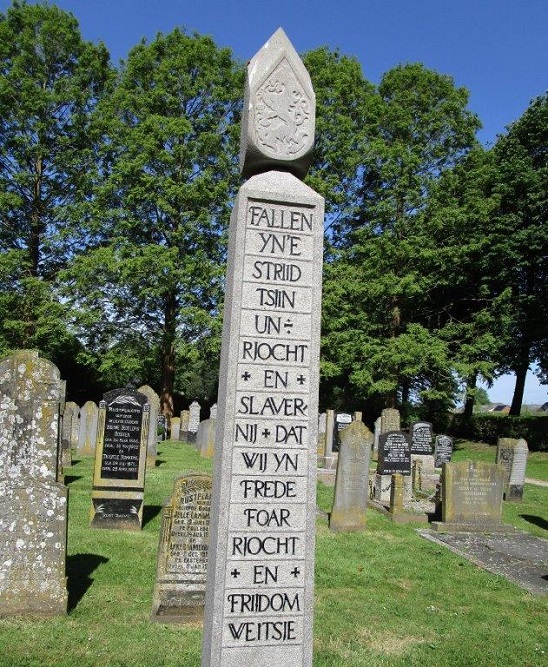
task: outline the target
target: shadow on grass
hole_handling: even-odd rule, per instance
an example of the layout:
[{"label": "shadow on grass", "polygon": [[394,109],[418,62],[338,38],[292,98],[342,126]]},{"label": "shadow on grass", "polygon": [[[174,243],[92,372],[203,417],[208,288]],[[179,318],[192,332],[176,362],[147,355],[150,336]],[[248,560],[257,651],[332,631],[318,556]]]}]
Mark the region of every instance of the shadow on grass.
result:
[{"label": "shadow on grass", "polygon": [[540,517],[533,515],[523,514],[518,515],[523,519],[529,523],[533,524],[545,530],[548,530],[548,521]]},{"label": "shadow on grass", "polygon": [[72,611],[83,597],[93,582],[94,580],[89,576],[100,564],[108,562],[109,558],[94,554],[85,553],[83,554],[77,554],[67,557],[66,571],[67,577],[68,603],[68,612]]},{"label": "shadow on grass", "polygon": [[83,478],[80,476],[73,476],[65,475],[64,479],[65,481],[64,482],[66,486],[70,485],[70,484],[79,480]]},{"label": "shadow on grass", "polygon": [[156,459],[155,463],[155,467],[158,467],[165,463],[165,460],[161,459]]},{"label": "shadow on grass", "polygon": [[161,512],[162,506],[160,505],[145,505],[143,509],[143,527],[147,525],[151,521]]}]

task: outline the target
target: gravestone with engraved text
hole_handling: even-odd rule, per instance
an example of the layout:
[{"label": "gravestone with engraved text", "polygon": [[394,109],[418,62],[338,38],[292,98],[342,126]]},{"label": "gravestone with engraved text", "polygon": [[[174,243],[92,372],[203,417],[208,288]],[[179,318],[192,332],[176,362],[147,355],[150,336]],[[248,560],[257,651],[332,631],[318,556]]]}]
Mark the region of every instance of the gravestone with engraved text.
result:
[{"label": "gravestone with engraved text", "polygon": [[285,665],[308,667],[312,664],[313,577],[322,254],[323,250],[323,199],[299,180],[310,161],[314,132],[314,95],[308,74],[283,31],[279,29],[249,64],[242,127],[241,165],[249,180],[241,187],[232,213],[229,237],[229,256],[221,364],[217,440],[215,449],[212,521],[202,659],[202,667],[241,667],[245,665]]},{"label": "gravestone with engraved text", "polygon": [[446,435],[437,435],[435,441],[435,452],[434,456],[435,462],[435,467],[440,468],[445,463],[450,463],[452,458],[453,448],[453,439]]},{"label": "gravestone with engraved text", "polygon": [[340,448],[337,466],[333,505],[330,515],[329,528],[335,532],[352,532],[364,530],[366,521],[366,511],[369,494],[369,462],[374,436],[362,421],[354,421],[340,432]]},{"label": "gravestone with engraved text", "polygon": [[193,473],[181,476],[174,483],[173,493],[163,507],[162,524],[159,543],[156,584],[154,588],[152,618],[157,621],[178,623],[202,621],[205,595],[211,504],[211,476]]},{"label": "gravestone with engraved text", "polygon": [[146,459],[149,423],[149,404],[145,395],[128,387],[107,392],[100,404],[98,443],[95,461],[92,492],[91,527],[127,530],[140,530],[142,526]]},{"label": "gravestone with engraved text", "polygon": [[512,527],[502,524],[502,506],[505,472],[501,465],[475,461],[444,463],[442,470],[441,489],[442,522],[432,522],[431,527],[438,531],[453,532],[500,532],[511,531]]}]

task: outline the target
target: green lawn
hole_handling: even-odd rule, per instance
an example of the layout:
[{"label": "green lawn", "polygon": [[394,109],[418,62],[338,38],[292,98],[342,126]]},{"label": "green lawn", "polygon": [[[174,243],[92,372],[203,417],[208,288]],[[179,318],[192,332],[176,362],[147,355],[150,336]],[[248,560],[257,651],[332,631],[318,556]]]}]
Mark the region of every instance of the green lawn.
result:
[{"label": "green lawn", "polygon": [[[368,529],[362,534],[331,534],[323,517],[317,521],[315,640],[314,667],[472,667],[537,667],[548,663],[546,628],[548,624],[548,597],[535,597],[500,577],[488,573],[442,547],[421,538],[412,526],[394,524],[374,511],[368,510]],[[140,533],[88,529],[92,462],[89,458],[76,461],[66,478],[70,489],[68,552],[70,612],[66,617],[44,620],[0,619],[0,667],[200,667],[201,626],[166,626],[150,621],[161,507],[170,492],[174,478],[186,471],[209,471],[212,465],[186,444],[166,442],[160,446],[159,465],[147,474],[145,524]],[[548,488],[526,486],[524,504],[505,507],[505,519],[548,538]],[[319,483],[318,504],[329,510],[333,490]],[[475,450],[463,446],[456,455],[475,456]],[[520,516],[536,517],[535,521]]]}]

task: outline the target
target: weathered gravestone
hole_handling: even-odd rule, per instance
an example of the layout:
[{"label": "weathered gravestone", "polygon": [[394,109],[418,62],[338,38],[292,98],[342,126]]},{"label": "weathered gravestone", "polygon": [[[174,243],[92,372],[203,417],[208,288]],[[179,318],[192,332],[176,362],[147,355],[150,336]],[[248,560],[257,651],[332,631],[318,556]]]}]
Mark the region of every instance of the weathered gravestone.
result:
[{"label": "weathered gravestone", "polygon": [[19,615],[63,615],[67,609],[67,594],[65,572],[67,520],[67,488],[57,481],[60,407],[64,396],[64,382],[60,380],[59,370],[50,362],[39,358],[37,351],[23,350],[15,353],[0,363],[0,616]]},{"label": "weathered gravestone", "polygon": [[217,417],[218,408],[217,403],[216,403],[212,405],[210,409],[210,414],[209,418],[215,420]]},{"label": "weathered gravestone", "polygon": [[334,454],[332,449],[333,445],[333,438],[335,414],[334,410],[328,409],[326,412],[326,422],[325,445],[325,449],[323,465],[326,469],[332,469],[336,463],[336,454]]},{"label": "weathered gravestone", "polygon": [[380,433],[383,434],[394,431],[400,431],[401,426],[400,423],[400,415],[398,410],[393,408],[387,408],[382,410],[381,415],[381,428]]},{"label": "weathered gravestone", "polygon": [[326,412],[319,414],[318,427],[318,438],[317,455],[317,459],[318,465],[323,465],[326,447]]},{"label": "weathered gravestone", "polygon": [[180,426],[180,439],[185,442],[186,442],[188,438],[188,434],[189,420],[190,414],[188,410],[182,410],[180,414],[181,423]]},{"label": "weathered gravestone", "polygon": [[158,553],[156,583],[154,588],[152,618],[157,621],[182,623],[202,620],[205,595],[211,504],[211,477],[203,474],[189,474],[178,478],[175,482],[172,495],[164,505]]},{"label": "weathered gravestone", "polygon": [[60,463],[62,468],[70,467],[72,464],[71,439],[72,429],[72,424],[74,417],[74,411],[72,405],[65,403],[62,415],[61,424]]},{"label": "weathered gravestone", "polygon": [[505,532],[514,529],[502,523],[502,504],[504,485],[504,469],[500,465],[474,461],[463,461],[444,464],[442,470],[441,489],[442,521],[431,523],[432,528],[441,532]]},{"label": "weathered gravestone", "polygon": [[189,410],[183,410],[180,414],[181,423],[180,428],[180,438],[183,442],[187,442],[188,440],[189,415]]},{"label": "weathered gravestone", "polygon": [[444,435],[438,435],[435,440],[435,452],[434,456],[436,468],[441,468],[444,463],[450,463],[452,458],[453,448],[453,441],[451,437]]},{"label": "weathered gravestone", "polygon": [[199,448],[201,456],[205,458],[213,458],[215,449],[215,439],[216,419],[211,418],[200,423],[200,428],[202,431],[199,437]]},{"label": "weathered gravestone", "polygon": [[70,441],[71,448],[77,449],[78,445],[80,424],[80,407],[74,402],[67,402],[65,410],[70,407],[72,414],[71,428]]},{"label": "weathered gravestone", "polygon": [[335,413],[334,425],[333,434],[333,438],[332,451],[338,454],[340,450],[341,436],[341,431],[345,429],[353,420],[352,415],[345,413]]},{"label": "weathered gravestone", "polygon": [[409,437],[406,433],[399,431],[390,431],[379,436],[379,446],[377,468],[375,479],[375,499],[382,502],[389,502],[391,491],[392,475],[398,473],[408,478],[405,482],[409,484],[409,490],[407,495],[410,495],[411,458],[410,449],[410,442]]},{"label": "weathered gravestone", "polygon": [[87,401],[81,409],[80,413],[79,436],[77,450],[77,454],[83,456],[93,456],[96,450],[96,446],[98,427],[98,406],[92,401]]},{"label": "weathered gravestone", "polygon": [[103,528],[127,530],[140,530],[142,526],[146,459],[149,423],[149,403],[143,394],[130,388],[124,388],[106,392],[100,404],[99,431],[92,490],[91,527],[96,528]]},{"label": "weathered gravestone", "polygon": [[413,476],[413,488],[420,489],[434,489],[438,480],[438,476],[435,472],[434,466],[433,445],[433,428],[430,422],[421,421],[412,423],[410,429],[411,445],[410,449],[411,453],[411,461]]},{"label": "weathered gravestone", "polygon": [[[217,440],[215,451],[212,518],[202,660],[203,667],[242,667],[246,665],[285,665],[309,667],[312,663],[313,578],[322,255],[323,247],[323,199],[290,172],[303,176],[310,159],[314,134],[314,96],[309,76],[283,31],[279,30],[249,64],[244,108],[241,160],[244,174],[251,177],[241,188],[232,212],[229,236],[229,256],[220,378]],[[284,170],[263,173],[267,168]]]},{"label": "weathered gravestone", "polygon": [[187,441],[190,443],[195,444],[197,439],[197,434],[200,422],[200,415],[201,407],[197,401],[193,401],[189,407],[189,416],[187,437]]},{"label": "weathered gravestone", "polygon": [[412,455],[426,455],[431,456],[433,452],[433,430],[431,422],[415,422],[411,424],[410,432],[411,438],[411,446],[410,450]]},{"label": "weathered gravestone", "polygon": [[180,441],[180,427],[181,423],[180,418],[176,417],[172,417],[170,420],[170,440],[176,441]]},{"label": "weathered gravestone", "polygon": [[509,501],[518,502],[522,502],[528,451],[528,447],[527,442],[523,439],[499,438],[497,444],[496,463],[501,464],[505,471],[504,499]]},{"label": "weathered gravestone", "polygon": [[377,457],[378,455],[379,442],[379,438],[381,433],[381,422],[382,420],[380,416],[375,420],[374,427],[374,443],[373,448],[374,456]]},{"label": "weathered gravestone", "polygon": [[148,468],[153,468],[156,464],[158,435],[156,426],[160,410],[160,396],[148,385],[143,385],[138,388],[139,392],[146,396],[149,406],[149,425],[146,464]]},{"label": "weathered gravestone", "polygon": [[364,530],[366,521],[366,511],[369,494],[369,465],[373,435],[362,421],[354,421],[341,431],[340,436],[341,441],[337,467],[333,504],[330,516],[329,526],[332,531],[339,532],[351,532]]}]

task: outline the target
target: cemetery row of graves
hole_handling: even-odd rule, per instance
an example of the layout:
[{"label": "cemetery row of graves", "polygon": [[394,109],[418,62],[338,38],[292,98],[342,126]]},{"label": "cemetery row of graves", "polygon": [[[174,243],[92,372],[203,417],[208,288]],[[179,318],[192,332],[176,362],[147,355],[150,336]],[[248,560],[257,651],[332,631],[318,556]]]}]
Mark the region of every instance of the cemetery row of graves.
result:
[{"label": "cemetery row of graves", "polygon": [[[108,537],[119,532],[133,558],[139,555],[130,548],[132,536],[156,527],[152,542],[156,571],[148,602],[148,619],[185,628],[185,637],[190,633],[193,654],[198,650],[205,591],[211,503],[211,460],[213,455],[216,408],[202,421],[198,403],[166,425],[158,414],[159,398],[149,387],[127,388],[107,392],[98,406],[89,403],[80,407],[64,402],[64,385],[55,366],[31,352],[20,352],[2,363],[2,481],[3,510],[1,515],[2,553],[12,555],[1,563],[1,616],[13,622],[59,623],[35,619],[77,614],[87,595],[85,581],[90,569],[103,567],[100,554],[67,559],[67,486],[80,478],[72,476],[83,462],[90,474],[83,489],[87,504],[85,532]],[[453,443],[446,435],[434,435],[430,422],[415,422],[407,432],[401,429],[397,410],[384,410],[371,433],[358,415],[340,415],[330,411],[320,416],[317,450],[318,474],[328,484],[318,498],[326,536],[374,536],[378,521],[448,530],[490,531],[513,530],[511,525],[503,523],[503,505],[523,503],[528,447],[523,439],[500,439],[494,462],[468,460],[452,462]],[[193,458],[191,471],[171,470],[169,496],[153,517],[145,504],[145,480],[163,468],[159,447],[165,451],[182,449]],[[268,603],[277,611],[296,602],[284,595],[243,599],[234,594],[233,605],[255,609]],[[264,507],[256,509],[252,519],[269,526],[279,541],[284,530],[284,511],[267,511]],[[249,470],[269,465],[264,455],[244,461]],[[291,469],[292,458],[280,456],[276,464]],[[256,547],[250,538],[245,548],[252,552]],[[532,650],[541,652],[541,641]],[[363,561],[358,572],[369,566]]]}]

